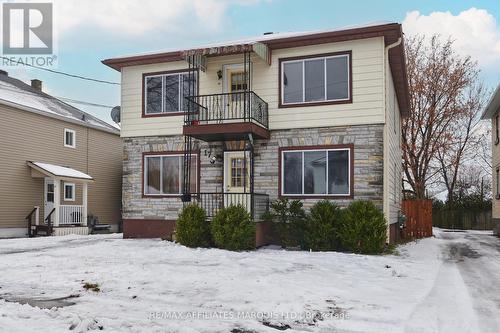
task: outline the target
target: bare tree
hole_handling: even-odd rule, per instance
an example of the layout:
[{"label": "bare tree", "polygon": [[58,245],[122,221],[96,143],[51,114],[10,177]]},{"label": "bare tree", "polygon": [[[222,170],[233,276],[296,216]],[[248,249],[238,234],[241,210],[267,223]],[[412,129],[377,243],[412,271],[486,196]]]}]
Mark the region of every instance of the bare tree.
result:
[{"label": "bare tree", "polygon": [[449,125],[448,134],[438,148],[436,158],[439,164],[439,171],[442,181],[447,191],[447,200],[448,204],[453,204],[454,198],[455,188],[459,179],[459,174],[463,165],[471,161],[474,161],[480,158],[481,147],[483,143],[484,137],[480,125],[480,115],[485,103],[486,98],[485,89],[481,83],[475,83],[465,89],[458,97],[454,108],[456,109],[455,114]]},{"label": "bare tree", "polygon": [[424,36],[417,36],[406,38],[406,45],[407,67],[410,93],[410,115],[402,121],[402,136],[404,181],[412,194],[417,198],[424,198],[426,187],[430,180],[434,181],[439,171],[439,166],[436,162],[437,155],[441,148],[449,143],[454,138],[450,133],[450,127],[454,120],[465,112],[463,108],[457,107],[465,89],[475,81],[478,72],[477,64],[468,57],[459,56],[453,49],[453,41],[449,39],[443,41],[436,35],[427,40]]}]

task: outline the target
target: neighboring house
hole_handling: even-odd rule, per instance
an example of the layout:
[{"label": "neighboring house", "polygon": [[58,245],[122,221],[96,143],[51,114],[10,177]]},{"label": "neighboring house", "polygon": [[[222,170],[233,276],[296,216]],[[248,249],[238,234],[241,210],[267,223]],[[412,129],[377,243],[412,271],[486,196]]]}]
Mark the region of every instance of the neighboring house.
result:
[{"label": "neighboring house", "polygon": [[487,106],[482,115],[482,119],[491,119],[492,123],[492,193],[492,217],[494,226],[494,233],[500,237],[500,85],[498,85]]},{"label": "neighboring house", "polygon": [[[269,201],[281,197],[303,200],[306,209],[321,199],[330,199],[344,207],[356,199],[372,200],[383,211],[389,224],[388,233],[392,242],[397,235],[401,196],[401,177],[400,121],[409,111],[409,104],[402,31],[400,24],[391,23],[317,32],[272,34],[268,33],[256,38],[179,50],[108,59],[102,62],[122,73],[122,113],[121,134],[124,143],[123,178],[123,213],[124,237],[154,237],[171,235],[183,202],[196,201],[204,207],[210,219],[220,207],[236,203],[244,205],[257,222],[268,207]],[[265,223],[258,223],[258,234],[264,232]]]},{"label": "neighboring house", "polygon": [[98,218],[100,224],[111,224],[113,230],[117,230],[121,215],[121,201],[122,147],[119,130],[103,121],[42,92],[42,81],[32,80],[31,86],[9,76],[5,71],[0,71],[0,237],[22,237],[28,234],[27,216],[30,215],[33,226],[41,234],[46,233],[51,223],[54,235],[73,233],[80,234],[88,234],[87,215],[92,215]]}]

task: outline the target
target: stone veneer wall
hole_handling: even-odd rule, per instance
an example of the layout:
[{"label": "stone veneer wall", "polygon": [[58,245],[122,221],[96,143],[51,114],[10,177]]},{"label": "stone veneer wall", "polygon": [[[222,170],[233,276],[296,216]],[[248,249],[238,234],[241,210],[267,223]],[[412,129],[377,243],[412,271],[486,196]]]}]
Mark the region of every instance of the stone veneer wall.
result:
[{"label": "stone veneer wall", "polygon": [[[255,192],[269,194],[271,200],[278,198],[278,179],[279,175],[278,164],[278,147],[345,144],[354,143],[354,199],[360,199],[371,200],[382,209],[383,192],[383,125],[358,126],[282,130],[272,131],[270,141],[255,141],[254,182]],[[123,219],[153,219],[175,220],[182,205],[180,198],[143,198],[142,193],[142,152],[182,151],[184,142],[182,136],[156,137],[142,137],[124,138],[123,195]],[[221,191],[223,186],[223,168],[222,161],[218,161],[214,164],[210,164],[208,157],[204,155],[204,151],[209,148],[208,143],[198,142],[196,144],[200,151],[201,171],[200,192],[212,192]],[[209,143],[218,154],[222,151],[222,143]],[[308,208],[319,199],[303,199],[305,207]],[[351,200],[335,200],[339,205],[346,206]]]},{"label": "stone veneer wall", "polygon": [[[383,125],[368,125],[364,126],[333,127],[325,128],[296,129],[272,131],[270,140],[256,143],[254,168],[255,178],[255,191],[269,194],[271,200],[276,199],[279,193],[278,182],[279,173],[278,166],[278,148],[283,147],[349,144],[354,144],[354,199],[372,200],[381,210],[383,198]],[[310,208],[318,199],[302,199],[306,208]],[[353,199],[334,200],[341,206],[347,206]]]}]

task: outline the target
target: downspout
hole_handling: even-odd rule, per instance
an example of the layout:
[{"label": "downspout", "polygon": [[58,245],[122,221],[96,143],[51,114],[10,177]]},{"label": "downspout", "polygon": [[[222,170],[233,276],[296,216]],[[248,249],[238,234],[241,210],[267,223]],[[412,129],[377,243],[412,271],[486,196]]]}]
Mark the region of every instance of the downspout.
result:
[{"label": "downspout", "polygon": [[[389,45],[385,46],[384,61],[384,102],[385,114],[384,137],[384,161],[388,161],[383,165],[383,184],[384,189],[383,204],[383,209],[387,219],[388,220],[387,237],[388,242],[390,242],[390,233],[391,225],[393,221],[390,220],[390,205],[389,190],[390,188],[389,183],[390,179],[388,176],[390,165],[387,163],[390,163],[388,141],[389,143],[389,135],[387,127],[388,126],[387,103],[387,79],[386,74],[387,72],[385,67],[389,61],[389,50],[400,45],[402,42],[402,37],[399,37],[397,41]],[[396,239],[397,241],[397,234]]]}]

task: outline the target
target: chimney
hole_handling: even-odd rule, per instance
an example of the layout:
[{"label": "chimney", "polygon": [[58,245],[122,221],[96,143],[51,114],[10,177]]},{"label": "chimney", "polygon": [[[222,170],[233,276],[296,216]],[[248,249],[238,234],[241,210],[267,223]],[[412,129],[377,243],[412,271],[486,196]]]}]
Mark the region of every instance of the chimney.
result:
[{"label": "chimney", "polygon": [[4,70],[0,69],[0,74],[3,75],[8,76],[8,72]]},{"label": "chimney", "polygon": [[31,87],[41,92],[42,90],[42,81],[37,79],[32,79],[31,82]]}]

